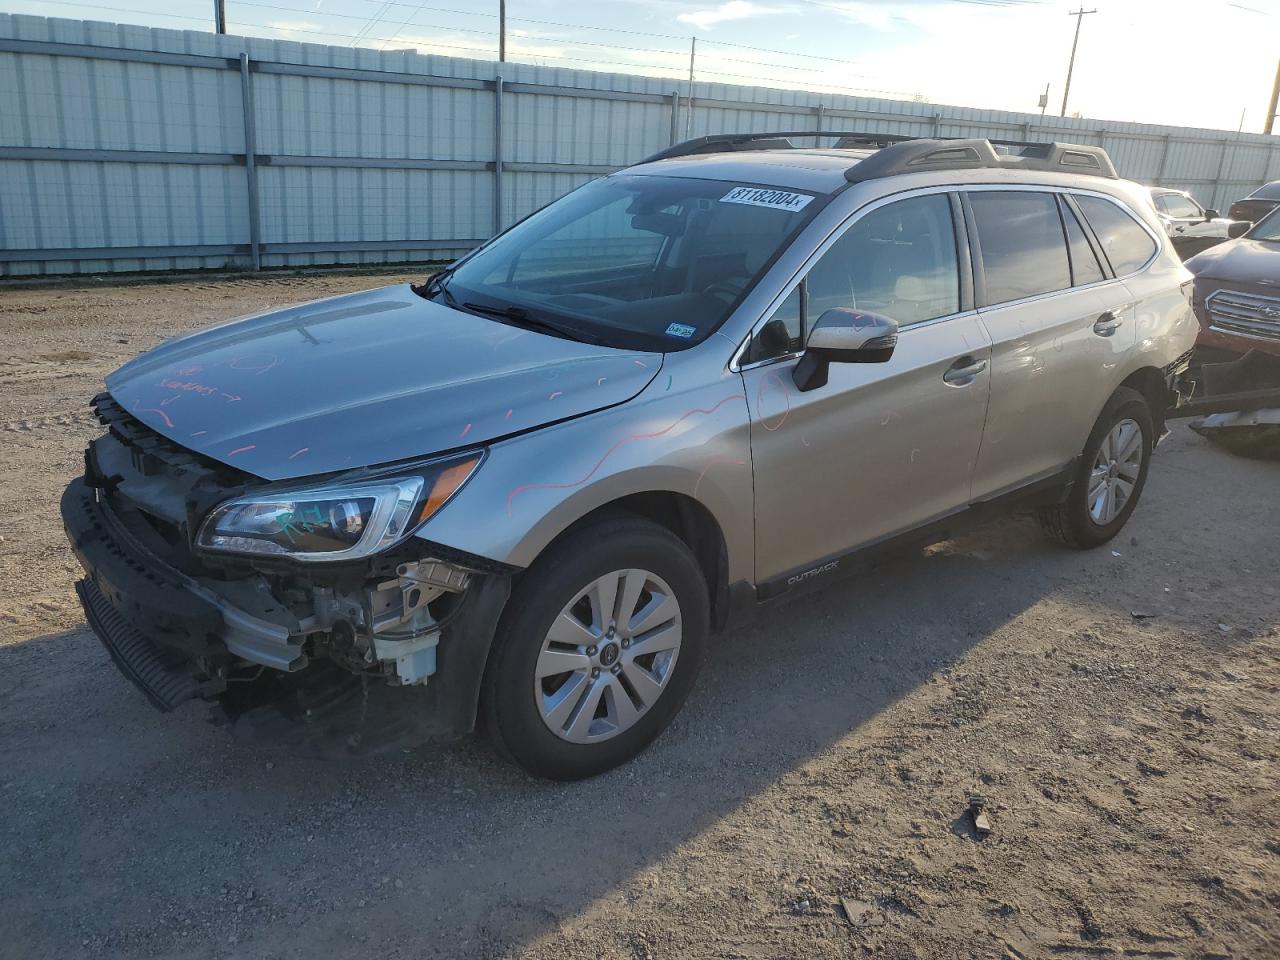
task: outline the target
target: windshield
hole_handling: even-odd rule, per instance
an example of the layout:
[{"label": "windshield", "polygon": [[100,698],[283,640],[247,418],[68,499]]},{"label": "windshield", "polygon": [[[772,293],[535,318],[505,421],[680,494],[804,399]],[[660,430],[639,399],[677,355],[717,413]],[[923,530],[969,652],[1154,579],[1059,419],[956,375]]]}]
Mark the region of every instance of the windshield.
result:
[{"label": "windshield", "polygon": [[1256,224],[1248,234],[1249,239],[1268,241],[1280,241],[1280,207],[1276,207],[1265,217]]},{"label": "windshield", "polygon": [[794,235],[824,203],[826,196],[738,183],[688,178],[616,175],[590,183],[555,202],[506,232],[463,262],[432,288],[436,297],[451,306],[555,334],[621,348],[660,351],[684,350],[715,331]]}]

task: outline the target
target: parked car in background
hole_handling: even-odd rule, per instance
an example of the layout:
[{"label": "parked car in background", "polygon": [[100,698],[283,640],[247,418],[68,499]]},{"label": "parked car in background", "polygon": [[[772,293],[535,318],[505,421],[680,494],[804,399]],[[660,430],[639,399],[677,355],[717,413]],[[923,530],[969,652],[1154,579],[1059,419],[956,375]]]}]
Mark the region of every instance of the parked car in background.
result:
[{"label": "parked car in background", "polygon": [[566,780],[602,772],[639,752],[672,720],[695,681],[711,633],[763,604],[850,573],[892,545],[918,547],[1003,507],[1033,508],[1050,537],[1075,548],[1097,547],[1117,535],[1137,507],[1173,388],[1187,368],[1196,334],[1190,275],[1173,251],[1141,186],[1122,180],[1099,147],[1039,143],[1000,155],[987,140],[907,140],[826,132],[852,149],[794,149],[784,134],[704,137],[566,194],[420,285],[401,284],[276,311],[168,342],[114,371],[93,406],[106,429],[62,500],[64,524],[87,576],[77,585],[89,621],[122,671],[162,710],[196,698],[215,701],[239,726],[276,711],[315,736],[334,729],[341,740],[468,733],[480,719],[503,752],[537,775]]},{"label": "parked car in background", "polygon": [[1190,258],[1185,265],[1196,275],[1193,303],[1201,328],[1196,354],[1196,377],[1204,395],[1201,402],[1214,411],[1190,426],[1196,431],[1238,454],[1267,457],[1280,457],[1280,303],[1280,207],[1275,208],[1241,237]]},{"label": "parked car in background", "polygon": [[1228,214],[1231,219],[1258,222],[1273,209],[1280,205],[1280,180],[1265,183],[1248,196],[1233,203],[1230,208]]},{"label": "parked car in background", "polygon": [[1245,224],[1238,226],[1234,235],[1231,231],[1233,220],[1222,217],[1216,209],[1204,209],[1188,192],[1166,188],[1153,187],[1150,192],[1161,222],[1172,241],[1175,249],[1184,260],[1247,229]]},{"label": "parked car in background", "polygon": [[1201,328],[1197,347],[1204,356],[1217,350],[1216,360],[1223,355],[1238,356],[1251,349],[1280,356],[1280,210],[1274,209],[1240,237],[1190,258],[1185,265],[1196,277],[1193,303]]}]

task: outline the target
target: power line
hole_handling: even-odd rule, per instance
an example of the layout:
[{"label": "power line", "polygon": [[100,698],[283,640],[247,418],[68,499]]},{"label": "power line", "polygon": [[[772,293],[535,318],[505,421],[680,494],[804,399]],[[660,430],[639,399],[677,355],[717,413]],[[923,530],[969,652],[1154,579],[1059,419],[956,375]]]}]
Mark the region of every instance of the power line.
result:
[{"label": "power line", "polygon": [[[808,89],[845,95],[878,94],[890,97],[912,99],[916,94],[897,90],[825,83],[766,75],[700,68],[698,75],[725,78],[724,82],[788,86],[799,84]],[[236,20],[240,26],[252,29],[264,29],[286,34],[298,34],[330,39],[388,43],[395,42],[400,36],[399,28],[390,36],[375,36],[369,33],[342,33],[330,30],[312,30],[299,27],[286,27]],[[169,18],[207,24],[207,18],[164,13],[74,0],[42,0],[56,5]],[[249,0],[234,0],[235,7],[250,7],[366,21],[370,18],[359,15],[304,10]],[[616,60],[529,53],[528,57],[590,65],[617,71],[619,66]],[[423,38],[417,41],[425,47],[460,51],[464,54],[494,55],[494,47],[447,43]],[[564,46],[586,45],[604,48],[684,56],[683,52],[650,48],[632,47],[585,41],[562,41]],[[778,69],[818,72],[809,68],[724,57],[714,54],[717,65],[720,61]],[[648,63],[627,64],[633,70],[658,71],[675,78],[680,76],[680,66]],[[457,28],[445,28],[454,32],[493,37],[492,32]]]},{"label": "power line", "polygon": [[[673,40],[684,42],[689,40],[690,36],[651,32],[521,17],[509,17],[510,22],[514,22],[581,30],[589,30]],[[698,38],[701,43],[755,51],[853,66],[859,66],[857,62],[844,59],[710,39]],[[362,15],[339,14],[302,8],[284,7],[258,3],[251,3],[247,0],[232,0],[238,5],[266,6],[310,16],[315,15],[339,16],[364,19]],[[498,19],[498,14],[479,11],[461,10],[454,8],[432,7],[432,13],[444,13],[492,19]],[[409,7],[418,12],[422,7],[404,0],[382,0],[392,6]],[[950,2],[966,2],[966,0],[950,0]],[[658,51],[663,52],[677,52],[683,55],[683,51]],[[452,28],[463,33],[463,28]],[[1027,3],[1031,0],[1019,0]]]}]

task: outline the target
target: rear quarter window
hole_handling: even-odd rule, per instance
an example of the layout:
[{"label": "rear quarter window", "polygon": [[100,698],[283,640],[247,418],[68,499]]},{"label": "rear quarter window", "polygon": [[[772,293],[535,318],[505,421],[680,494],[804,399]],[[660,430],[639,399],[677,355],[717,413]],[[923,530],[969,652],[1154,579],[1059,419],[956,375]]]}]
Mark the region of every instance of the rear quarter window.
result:
[{"label": "rear quarter window", "polygon": [[1139,224],[1135,218],[1116,203],[1096,197],[1075,195],[1075,199],[1100,242],[1107,257],[1116,275],[1121,276],[1135,272],[1145,265],[1156,253],[1157,245],[1148,232]]}]

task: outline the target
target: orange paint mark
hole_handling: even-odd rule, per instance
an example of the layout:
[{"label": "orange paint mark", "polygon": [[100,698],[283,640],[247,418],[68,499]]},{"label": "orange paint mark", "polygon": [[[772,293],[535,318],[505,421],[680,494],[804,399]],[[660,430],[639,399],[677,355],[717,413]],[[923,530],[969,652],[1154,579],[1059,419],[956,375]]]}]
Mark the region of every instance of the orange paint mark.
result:
[{"label": "orange paint mark", "polygon": [[559,396],[563,395],[563,391],[554,391],[548,396],[548,400],[553,400]]},{"label": "orange paint mark", "polygon": [[160,416],[168,428],[172,429],[174,424],[170,417],[164,411],[157,408],[139,408],[135,407],[135,413],[145,413],[149,412],[154,413]]},{"label": "orange paint mark", "polygon": [[472,423],[467,423],[461,432],[459,436],[460,439],[465,437],[470,431],[472,427]]},{"label": "orange paint mark", "polygon": [[288,457],[289,461],[309,451],[309,447],[303,447],[296,451]]},{"label": "orange paint mark", "polygon": [[504,417],[504,420],[509,420],[513,413],[513,409],[508,409]]},{"label": "orange paint mark", "polygon": [[165,379],[161,381],[161,385],[169,389],[196,393],[206,396],[210,396],[219,392],[216,388],[200,383],[192,381],[182,381],[171,379]]},{"label": "orange paint mark", "polygon": [[259,375],[265,373],[279,363],[278,357],[274,354],[262,354],[264,355],[239,357],[233,359],[229,364],[232,369],[253,372]]},{"label": "orange paint mark", "polygon": [[693,491],[693,497],[697,497],[699,486],[709,469],[713,466],[720,464],[745,465],[745,460],[730,458],[714,458],[707,463],[702,470],[695,484]]},{"label": "orange paint mark", "polygon": [[233,449],[226,455],[229,457],[256,449],[256,445],[253,444]]},{"label": "orange paint mark", "polygon": [[[757,392],[757,415],[760,419],[761,426],[768,431],[775,431],[783,425],[791,412],[789,396],[781,378],[776,374],[772,374],[762,379]],[[776,388],[783,396],[785,408],[780,418],[774,424],[769,423],[763,412],[763,397],[771,382],[776,383]]]}]

